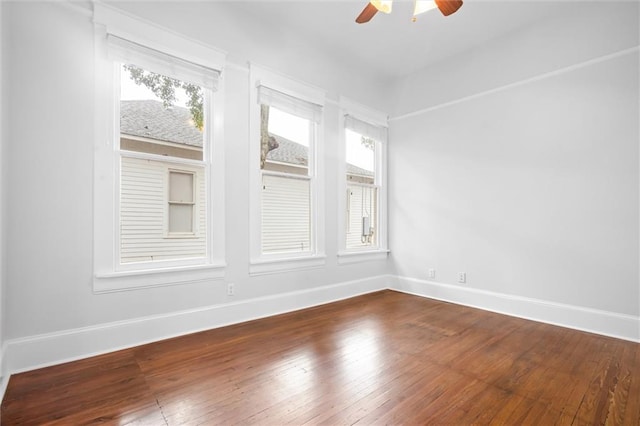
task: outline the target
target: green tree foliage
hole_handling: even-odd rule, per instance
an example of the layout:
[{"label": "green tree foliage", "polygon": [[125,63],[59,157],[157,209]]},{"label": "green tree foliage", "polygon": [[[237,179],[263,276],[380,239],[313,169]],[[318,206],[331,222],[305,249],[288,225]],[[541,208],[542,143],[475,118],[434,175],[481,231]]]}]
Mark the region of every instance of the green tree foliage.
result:
[{"label": "green tree foliage", "polygon": [[375,140],[370,138],[364,137],[366,136],[361,136],[361,144],[365,147],[371,150],[374,150],[375,148]]},{"label": "green tree foliage", "polygon": [[132,65],[124,65],[123,67],[129,74],[132,80],[138,85],[143,85],[152,91],[162,102],[166,109],[171,106],[177,101],[176,94],[176,89],[183,88],[188,96],[187,106],[190,110],[195,126],[202,131],[204,126],[203,101],[203,97],[202,88],[197,85],[185,82],[169,77],[142,69]]}]

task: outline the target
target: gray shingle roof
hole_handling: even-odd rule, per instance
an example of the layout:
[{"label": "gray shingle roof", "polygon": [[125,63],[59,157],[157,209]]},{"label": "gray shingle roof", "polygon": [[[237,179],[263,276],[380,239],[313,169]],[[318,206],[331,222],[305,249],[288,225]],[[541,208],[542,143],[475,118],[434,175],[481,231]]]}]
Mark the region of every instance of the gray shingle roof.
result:
[{"label": "gray shingle roof", "polygon": [[[307,167],[308,163],[308,148],[305,146],[292,141],[278,135],[271,134],[269,135],[274,137],[278,143],[278,148],[270,151],[267,155],[267,161],[271,161]],[[373,172],[356,166],[352,164],[347,163],[346,172],[351,175],[368,176],[373,176]]]},{"label": "gray shingle roof", "polygon": [[[160,101],[150,100],[127,100],[121,101],[120,118],[120,130],[122,134],[200,147],[202,146],[202,134],[192,122],[190,111],[186,108],[175,106],[166,109]],[[306,167],[308,163],[308,148],[278,135],[270,135],[276,138],[279,146],[267,154],[267,161],[283,163]],[[367,176],[373,176],[372,172],[351,164],[347,164],[347,173],[354,175]]]},{"label": "gray shingle roof", "polygon": [[277,135],[269,134],[275,138],[278,144],[278,148],[269,151],[267,155],[267,161],[285,163],[300,166],[308,166],[308,148],[305,146],[292,141]]},{"label": "gray shingle roof", "polygon": [[149,100],[122,100],[120,111],[120,132],[123,134],[201,147],[203,134],[193,123],[189,109],[177,106],[165,108],[161,101]]},{"label": "gray shingle roof", "polygon": [[346,166],[346,172],[351,175],[356,175],[372,177],[375,176],[373,172],[356,166],[349,163],[347,163]]}]

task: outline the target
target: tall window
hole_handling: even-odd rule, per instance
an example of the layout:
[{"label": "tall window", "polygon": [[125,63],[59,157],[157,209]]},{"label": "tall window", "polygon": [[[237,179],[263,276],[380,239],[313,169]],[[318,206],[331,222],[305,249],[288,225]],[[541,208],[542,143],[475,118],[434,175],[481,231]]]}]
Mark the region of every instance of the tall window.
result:
[{"label": "tall window", "polygon": [[[323,251],[319,241],[319,215],[321,200],[319,186],[319,137],[322,118],[322,105],[302,95],[298,97],[294,87],[301,85],[286,79],[283,90],[281,78],[280,84],[273,84],[254,77],[257,68],[253,66],[255,98],[252,117],[252,154],[257,170],[252,172],[252,184],[256,187],[252,194],[252,265],[268,262],[288,261],[317,257]],[[281,267],[275,266],[279,271],[294,267],[290,264]],[[251,272],[263,272],[264,268],[254,267]],[[269,72],[261,70],[257,72],[263,76]]]},{"label": "tall window", "polygon": [[[223,160],[221,147],[216,145],[219,159],[214,160],[212,140],[220,133],[220,121],[211,119],[223,54],[119,13],[102,5],[96,5],[94,12],[96,27],[96,76],[97,80],[95,173],[95,268],[94,291],[107,291],[205,280],[221,276],[224,235],[217,232],[224,223],[224,216],[211,206],[220,203],[212,203],[212,194],[223,196],[219,180],[224,174],[217,169]],[[213,227],[221,241],[213,241]],[[222,100],[216,99],[216,109]]]},{"label": "tall window", "polygon": [[208,148],[208,121],[209,101],[213,87],[208,81],[215,72],[172,58],[163,58],[143,47],[113,36],[109,38],[111,50],[115,52],[117,67],[120,74],[118,151],[120,158],[119,195],[119,261],[121,265],[156,263],[170,261],[205,259],[207,255],[207,177],[209,164],[206,160]]},{"label": "tall window", "polygon": [[342,160],[340,183],[341,192],[346,195],[338,201],[342,214],[340,221],[340,235],[341,247],[338,255],[344,258],[340,261],[378,259],[386,257],[387,247],[386,222],[386,116],[372,111],[351,101],[341,99],[343,114],[344,130],[339,156]]},{"label": "tall window", "polygon": [[[260,164],[262,179],[262,200],[261,211],[262,235],[261,248],[263,254],[282,253],[309,253],[311,249],[312,232],[311,213],[311,181],[313,172],[308,165],[313,164],[313,148],[315,124],[312,120],[282,111],[276,107],[261,103]],[[261,87],[261,92],[267,90]]]},{"label": "tall window", "polygon": [[364,247],[377,247],[378,235],[378,202],[379,182],[376,178],[376,150],[380,142],[347,128],[345,136],[346,179],[347,185],[346,218],[346,249]]}]

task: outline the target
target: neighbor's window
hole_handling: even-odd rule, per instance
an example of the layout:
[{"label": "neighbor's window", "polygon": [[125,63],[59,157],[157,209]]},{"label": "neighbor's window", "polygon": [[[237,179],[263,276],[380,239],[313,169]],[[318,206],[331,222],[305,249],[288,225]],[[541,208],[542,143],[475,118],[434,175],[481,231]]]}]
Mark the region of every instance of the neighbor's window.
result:
[{"label": "neighbor's window", "polygon": [[169,235],[176,236],[183,235],[190,236],[195,234],[194,221],[194,217],[196,210],[194,183],[196,178],[196,174],[192,172],[176,171],[169,171],[169,187],[168,214],[168,231]]}]

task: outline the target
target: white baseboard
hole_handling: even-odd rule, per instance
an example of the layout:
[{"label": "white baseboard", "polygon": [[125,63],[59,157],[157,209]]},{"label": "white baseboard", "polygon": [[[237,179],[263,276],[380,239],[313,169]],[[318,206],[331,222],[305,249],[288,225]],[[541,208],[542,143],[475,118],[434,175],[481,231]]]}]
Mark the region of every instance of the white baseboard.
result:
[{"label": "white baseboard", "polygon": [[4,396],[9,380],[10,375],[7,371],[5,363],[6,344],[0,344],[0,403]]},{"label": "white baseboard", "polygon": [[302,309],[387,289],[449,302],[522,318],[590,332],[640,343],[640,318],[633,316],[468,288],[406,277],[382,275],[373,277],[305,290],[176,312],[51,333],[6,341],[0,353],[0,365],[2,373],[0,384],[0,398],[4,394],[10,375],[144,344],[169,338]]},{"label": "white baseboard", "polygon": [[397,276],[391,288],[398,291],[485,310],[507,315],[589,332],[640,343],[640,317],[615,313],[599,310],[541,300],[469,288],[407,277]]},{"label": "white baseboard", "polygon": [[169,338],[311,307],[389,288],[389,284],[395,279],[391,276],[384,275],[305,290],[204,307],[196,309],[134,319],[10,340],[6,341],[5,364],[5,377],[13,374],[84,358],[144,344]]}]

